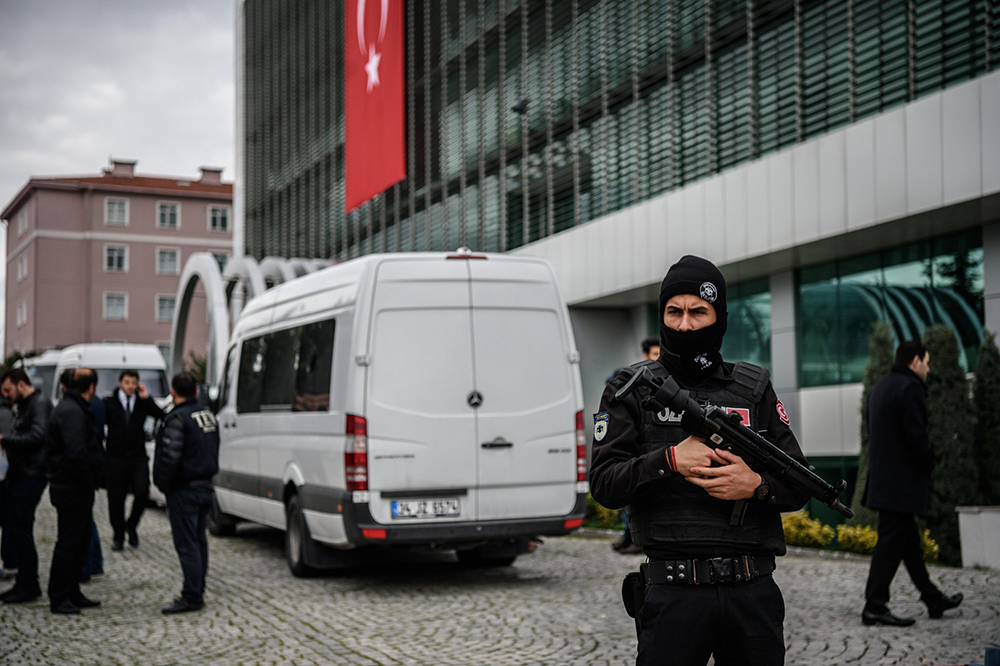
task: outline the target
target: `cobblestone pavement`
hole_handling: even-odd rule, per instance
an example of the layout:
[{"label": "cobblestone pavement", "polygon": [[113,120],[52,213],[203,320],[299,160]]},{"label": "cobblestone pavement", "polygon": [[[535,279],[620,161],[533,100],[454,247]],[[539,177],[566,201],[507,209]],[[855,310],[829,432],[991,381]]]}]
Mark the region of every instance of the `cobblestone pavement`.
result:
[{"label": "cobblestone pavement", "polygon": [[[84,592],[104,605],[75,617],[51,616],[45,599],[26,605],[0,606],[0,664],[234,664],[628,664],[634,662],[634,629],[618,601],[621,576],[641,562],[641,557],[614,554],[606,539],[564,538],[547,540],[537,553],[521,557],[513,567],[479,570],[459,568],[452,555],[394,557],[390,563],[307,579],[293,579],[284,562],[280,532],[243,524],[236,537],[210,540],[211,559],[206,608],[203,612],[166,617],[158,609],[179,592],[181,577],[163,510],[149,510],[140,529],[141,547],[113,554],[103,492],[97,502],[97,517],[104,544],[106,578],[85,585]],[[937,568],[931,574],[947,591],[964,591],[967,601],[943,620],[929,620],[904,572],[897,576],[892,607],[898,614],[918,616],[918,623],[908,630],[861,626],[860,615],[867,560],[790,556],[782,559],[776,575],[786,597],[787,664],[982,664],[985,646],[1000,646],[1000,572]],[[37,527],[43,587],[47,580],[55,532],[55,515],[46,495],[40,507]]]}]

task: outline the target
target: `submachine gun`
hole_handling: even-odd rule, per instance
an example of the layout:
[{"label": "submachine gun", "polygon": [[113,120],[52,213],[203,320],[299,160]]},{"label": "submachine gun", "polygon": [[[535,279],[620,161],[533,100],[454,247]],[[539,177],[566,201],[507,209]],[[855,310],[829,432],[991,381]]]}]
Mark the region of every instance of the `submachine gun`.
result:
[{"label": "submachine gun", "polygon": [[703,437],[718,447],[728,450],[772,474],[849,518],[855,513],[837,499],[846,488],[847,482],[841,479],[836,486],[832,486],[809,469],[749,428],[742,426],[740,414],[734,412],[727,414],[724,409],[713,406],[703,407],[684,390],[669,376],[662,380],[654,377],[648,368],[641,367],[615,395],[617,401],[639,388],[646,388],[651,394],[640,403],[644,409],[658,412],[668,408],[675,413],[682,413],[681,427],[687,434]]}]

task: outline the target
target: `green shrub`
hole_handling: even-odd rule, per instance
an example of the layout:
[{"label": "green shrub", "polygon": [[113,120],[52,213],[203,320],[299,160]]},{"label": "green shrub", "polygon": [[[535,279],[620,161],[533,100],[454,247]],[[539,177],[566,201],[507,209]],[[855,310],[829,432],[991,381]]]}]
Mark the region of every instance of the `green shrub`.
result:
[{"label": "green shrub", "polygon": [[587,525],[604,528],[623,528],[622,522],[619,518],[619,510],[615,509],[609,509],[599,504],[592,496],[588,495],[587,510],[585,518],[585,522]]},{"label": "green shrub", "polygon": [[976,421],[974,453],[977,467],[980,477],[979,498],[976,502],[987,505],[1000,505],[1000,407],[1000,355],[994,334],[988,333],[985,337],[979,351],[975,372],[974,387],[974,405],[976,412]]},{"label": "green shrub", "polygon": [[782,523],[786,543],[790,545],[809,547],[825,547],[831,543],[835,534],[833,528],[824,524],[818,519],[810,518],[807,511],[803,510],[798,512],[783,514]]},{"label": "green shrub", "polygon": [[[878,540],[877,530],[873,527],[867,525],[855,526],[843,524],[837,527],[837,539],[839,547],[846,551],[867,555],[873,552]],[[929,529],[924,529],[921,533],[921,545],[924,561],[937,561],[939,554],[939,548],[935,540],[931,538]]]}]

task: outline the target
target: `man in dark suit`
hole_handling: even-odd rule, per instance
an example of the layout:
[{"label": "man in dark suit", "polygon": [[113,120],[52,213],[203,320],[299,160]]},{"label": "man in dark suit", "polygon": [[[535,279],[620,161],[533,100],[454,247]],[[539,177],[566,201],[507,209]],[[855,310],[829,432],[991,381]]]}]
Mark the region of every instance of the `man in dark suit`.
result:
[{"label": "man in dark suit", "polygon": [[97,374],[90,368],[79,368],[75,372],[66,392],[59,404],[53,411],[49,425],[46,451],[51,501],[57,512],[57,540],[53,554],[48,590],[52,612],[60,614],[79,614],[81,608],[98,606],[101,602],[89,600],[81,592],[79,583],[83,561],[90,544],[92,529],[92,511],[95,490],[104,475],[102,455],[89,402],[96,390]]},{"label": "man in dark suit", "polygon": [[879,512],[878,540],[872,559],[865,592],[866,602],[862,615],[864,625],[882,624],[909,627],[915,619],[896,617],[888,608],[890,586],[900,563],[904,563],[932,618],[940,618],[945,610],[958,607],[963,597],[961,593],[946,597],[931,581],[924,563],[916,517],[927,513],[933,458],[929,441],[925,383],[929,370],[930,360],[928,350],[919,341],[907,341],[898,346],[892,371],[872,388],[868,404],[869,439],[869,469],[862,503]]},{"label": "man in dark suit", "polygon": [[[107,427],[106,449],[107,453],[109,518],[113,529],[113,551],[121,551],[127,531],[130,546],[139,547],[137,528],[148,499],[149,485],[149,469],[144,426],[148,418],[161,419],[164,413],[149,395],[145,386],[139,383],[138,373],[134,370],[123,370],[120,375],[117,388],[112,395],[104,399]],[[127,522],[124,510],[127,493],[133,494],[133,503]]]}]

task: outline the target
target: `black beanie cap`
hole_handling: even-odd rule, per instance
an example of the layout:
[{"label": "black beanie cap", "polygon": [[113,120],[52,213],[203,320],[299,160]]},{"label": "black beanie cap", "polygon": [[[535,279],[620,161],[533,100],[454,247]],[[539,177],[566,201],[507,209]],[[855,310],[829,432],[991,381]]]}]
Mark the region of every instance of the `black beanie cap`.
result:
[{"label": "black beanie cap", "polygon": [[662,321],[667,301],[672,297],[679,294],[691,294],[697,296],[710,303],[714,307],[718,321],[723,322],[727,319],[727,301],[726,282],[720,270],[711,262],[703,258],[692,255],[685,255],[669,268],[661,284],[659,299],[659,316]]}]

